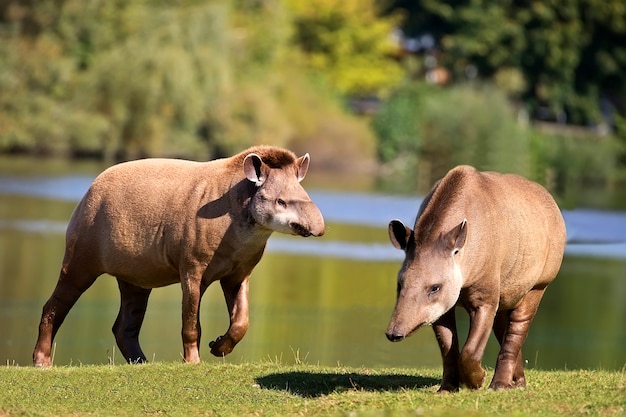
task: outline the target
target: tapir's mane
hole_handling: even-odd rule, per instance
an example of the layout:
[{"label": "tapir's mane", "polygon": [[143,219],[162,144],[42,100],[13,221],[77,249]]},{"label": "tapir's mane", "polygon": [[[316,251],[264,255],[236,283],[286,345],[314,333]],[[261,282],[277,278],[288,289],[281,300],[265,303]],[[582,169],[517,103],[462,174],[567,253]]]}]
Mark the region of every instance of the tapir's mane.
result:
[{"label": "tapir's mane", "polygon": [[263,162],[271,168],[281,168],[293,164],[296,160],[296,155],[290,151],[284,149],[266,145],[262,145],[249,148],[233,157],[233,162],[239,166],[243,163],[244,158],[249,154],[253,153],[259,156]]},{"label": "tapir's mane", "polygon": [[[439,182],[429,194],[424,208],[415,225],[415,234],[416,244],[419,245],[429,239],[438,237],[437,228],[441,227],[442,219],[445,219],[453,209],[456,201],[460,198],[464,179],[469,175],[468,170],[474,168],[466,167],[459,167],[452,170],[443,178]],[[432,234],[437,232],[437,237]],[[439,230],[439,232],[448,232]]]}]

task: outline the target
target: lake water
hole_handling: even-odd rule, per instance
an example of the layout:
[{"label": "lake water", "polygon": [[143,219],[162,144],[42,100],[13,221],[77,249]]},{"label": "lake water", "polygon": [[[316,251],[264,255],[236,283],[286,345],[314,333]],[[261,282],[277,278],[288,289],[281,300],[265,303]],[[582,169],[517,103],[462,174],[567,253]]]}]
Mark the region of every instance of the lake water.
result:
[{"label": "lake water", "polygon": [[[219,285],[211,286],[203,299],[201,313],[203,336],[201,356],[203,360],[235,362],[264,360],[372,367],[440,366],[440,355],[431,329],[423,329],[401,343],[390,344],[384,335],[395,301],[396,275],[404,254],[388,244],[386,225],[394,217],[412,225],[421,198],[342,190],[330,190],[317,184],[314,178],[303,182],[327,220],[327,234],[321,238],[293,238],[275,234],[269,239],[267,253],[252,274],[250,293],[250,329],[242,341],[227,358],[213,358],[206,344],[227,329],[228,317]],[[626,218],[625,212],[578,209],[564,211],[570,241],[560,275],[547,290],[523,350],[527,366],[545,369],[597,368],[622,369],[626,361]],[[4,363],[29,365],[42,307],[54,288],[64,249],[64,230],[72,211],[101,167],[74,164],[50,168],[32,162],[0,166],[0,360]],[[115,279],[104,275],[84,294],[67,317],[56,338],[55,363],[59,365],[85,363],[122,363],[110,330],[120,304]],[[153,291],[140,338],[145,354],[155,361],[181,360],[180,317],[180,287],[173,286]],[[493,336],[484,358],[484,365],[493,367],[498,348]],[[467,314],[458,312],[460,334],[467,334]]]}]

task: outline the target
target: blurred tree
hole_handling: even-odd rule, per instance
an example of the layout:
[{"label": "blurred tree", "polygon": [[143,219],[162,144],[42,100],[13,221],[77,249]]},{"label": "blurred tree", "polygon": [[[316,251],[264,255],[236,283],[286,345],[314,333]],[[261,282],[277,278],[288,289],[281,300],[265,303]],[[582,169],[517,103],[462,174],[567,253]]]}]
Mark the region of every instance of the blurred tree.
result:
[{"label": "blurred tree", "polygon": [[477,76],[483,79],[492,79],[512,95],[523,97],[538,116],[540,111],[548,112],[561,121],[567,113],[571,122],[583,124],[600,122],[602,106],[607,107],[609,101],[626,113],[626,3],[622,0],[500,0],[491,1],[477,0],[382,0],[388,13],[402,10],[406,17],[402,26],[406,38],[417,38],[426,34],[435,38],[435,47],[441,50],[441,63],[454,72],[457,79]]},{"label": "blurred tree", "polygon": [[[589,34],[590,40],[583,48],[579,66],[576,71],[576,80],[575,89],[583,95],[593,97],[600,97],[600,109],[607,118],[612,110],[609,106],[614,105],[622,116],[626,115],[626,3],[622,0],[581,0],[582,6],[581,16],[583,21],[582,32]],[[609,119],[610,124],[616,122]]]},{"label": "blurred tree", "polygon": [[[308,69],[290,41],[293,27],[282,0],[183,0],[172,3],[161,0],[44,0],[38,1],[0,0],[0,150],[37,152],[47,154],[89,154],[124,159],[142,156],[171,155],[202,159],[230,154],[247,146],[263,142],[281,146],[329,130],[315,126],[330,120],[344,124],[326,139],[332,141],[349,132],[353,140],[370,141],[371,137],[361,139],[362,126],[352,122],[324,91],[309,86]],[[320,96],[315,107],[293,95],[292,91]]]},{"label": "blurred tree", "polygon": [[328,79],[332,86],[344,94],[363,97],[381,94],[397,84],[402,77],[402,69],[397,63],[389,58],[395,51],[396,46],[391,41],[390,37],[397,22],[395,17],[380,18],[374,0],[323,0],[312,2],[293,0],[284,0],[294,16],[294,31],[293,40],[303,53],[307,64]]},{"label": "blurred tree", "polygon": [[450,88],[444,88],[423,83],[410,83],[406,88],[400,89],[387,100],[373,119],[373,126],[379,137],[379,154],[382,160],[391,164],[400,173],[405,172],[414,177],[419,177],[418,189],[423,192],[455,165],[470,164],[482,170],[494,170],[504,172],[512,172],[527,176],[531,174],[532,164],[528,131],[518,123],[505,95],[492,87],[463,86]]},{"label": "blurred tree", "polygon": [[188,0],[177,7],[168,6],[157,0],[128,2],[116,1],[45,0],[41,2],[9,2],[2,10],[2,25],[6,30],[1,33],[0,52],[5,58],[0,68],[0,117],[6,120],[0,126],[0,146],[6,149],[27,149],[45,153],[98,153],[125,158],[154,154],[177,153],[179,148],[194,153],[203,148],[196,135],[199,126],[228,84],[230,33],[227,28],[229,14],[227,2],[217,0],[208,4]]}]

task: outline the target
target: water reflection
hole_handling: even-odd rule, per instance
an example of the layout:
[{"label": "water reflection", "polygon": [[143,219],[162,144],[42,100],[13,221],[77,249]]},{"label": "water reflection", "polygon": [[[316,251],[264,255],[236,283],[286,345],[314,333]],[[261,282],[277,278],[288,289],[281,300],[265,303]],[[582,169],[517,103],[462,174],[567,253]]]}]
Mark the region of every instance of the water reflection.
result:
[{"label": "water reflection", "polygon": [[[439,352],[431,330],[423,329],[402,343],[390,344],[383,335],[395,301],[395,277],[403,254],[387,243],[386,224],[391,217],[412,223],[420,200],[415,198],[332,193],[319,191],[310,193],[329,222],[327,235],[321,239],[298,239],[275,235],[270,240],[267,254],[255,270],[251,282],[251,322],[248,334],[226,361],[280,360],[290,363],[297,359],[311,363],[375,367],[386,366],[440,366]],[[29,365],[42,306],[54,287],[63,253],[64,228],[77,199],[81,197],[93,177],[85,176],[70,180],[56,179],[0,177],[0,361]],[[561,273],[548,290],[526,343],[524,353],[529,366],[543,368],[622,368],[626,357],[626,311],[623,300],[626,293],[626,249],[623,243],[570,245]],[[110,330],[120,303],[115,279],[104,275],[80,299],[57,335],[56,364],[124,362],[115,352],[114,339]],[[180,325],[180,287],[171,286],[153,291],[141,336],[143,347],[148,357],[158,360],[179,360],[181,356]],[[576,210],[566,213],[569,234],[579,240],[615,242],[617,236],[624,236],[626,220],[623,214]],[[228,328],[228,317],[219,286],[211,286],[203,300],[201,318],[203,329],[203,360],[221,361],[209,355],[207,343]],[[491,338],[485,357],[485,365],[493,367],[498,344]],[[467,315],[459,313],[460,334],[467,334]]]},{"label": "water reflection", "polygon": [[24,178],[9,175],[5,175],[0,178],[0,194],[13,195],[30,196],[57,200],[76,201],[81,199],[96,176],[89,175],[78,176],[74,175],[68,176],[42,177],[37,176]]},{"label": "water reflection", "polygon": [[[298,238],[288,238],[274,236],[268,243],[266,253],[278,253],[296,255],[303,255],[315,257],[332,257],[357,260],[369,262],[390,261],[402,261],[404,254],[386,243],[359,243],[334,240],[302,240]],[[598,237],[599,243],[581,243],[571,242],[566,249],[566,255],[626,259],[626,243],[612,243],[612,237]],[[67,226],[67,222],[40,220],[0,220],[0,229],[12,229],[29,233],[39,233],[64,234]],[[583,242],[593,242],[589,237]]]},{"label": "water reflection", "polygon": [[[413,224],[422,199],[418,197],[404,197],[357,193],[310,191],[310,195],[324,215],[326,222],[331,223],[386,228],[390,219],[398,219],[407,224]],[[583,255],[626,258],[626,213],[583,209],[563,210],[567,228],[568,242],[568,253],[575,255]],[[26,196],[76,202],[80,200],[95,177],[83,174],[83,176],[34,177],[24,178],[9,176],[0,176],[0,195]],[[392,250],[388,244],[378,245],[347,244],[341,241],[330,243],[328,239],[303,241],[287,241],[274,238],[268,249],[285,253],[346,257],[365,260],[394,260],[401,259],[401,255]],[[27,220],[18,218],[9,220],[0,218],[0,228],[18,228],[26,231],[63,232],[65,223],[47,221],[43,219]]]}]

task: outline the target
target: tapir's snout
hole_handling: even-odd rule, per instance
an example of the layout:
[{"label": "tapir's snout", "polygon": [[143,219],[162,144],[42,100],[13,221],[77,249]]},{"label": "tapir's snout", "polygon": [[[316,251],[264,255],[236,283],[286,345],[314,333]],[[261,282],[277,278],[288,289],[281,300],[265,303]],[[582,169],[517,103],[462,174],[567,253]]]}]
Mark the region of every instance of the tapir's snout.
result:
[{"label": "tapir's snout", "polygon": [[404,335],[396,333],[392,333],[388,332],[386,334],[387,339],[392,342],[397,342],[402,341],[405,337]]},{"label": "tapir's snout", "polygon": [[325,226],[323,220],[321,220],[321,222],[317,224],[314,225],[310,230],[310,236],[320,237],[324,235],[325,233]]},{"label": "tapir's snout", "polygon": [[408,323],[403,319],[399,313],[398,307],[397,305],[392,318],[387,328],[385,333],[388,340],[392,342],[399,342],[403,340],[413,334],[420,326],[412,328],[412,323]]},{"label": "tapir's snout", "polygon": [[324,235],[325,231],[325,223],[322,215],[319,209],[312,201],[308,201],[301,209],[301,218],[302,222],[291,222],[289,225],[292,230],[298,235],[305,237],[313,236],[316,237],[320,237]]}]

